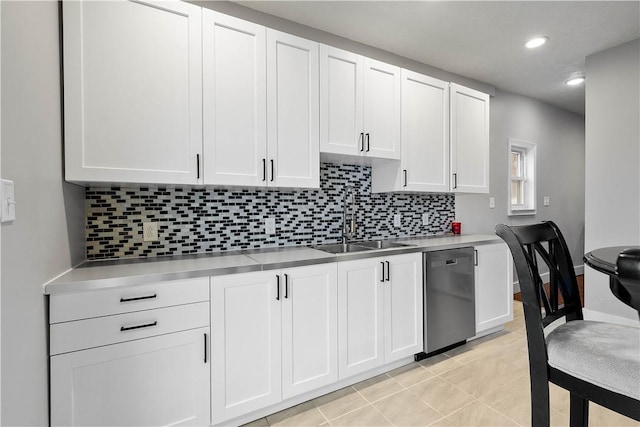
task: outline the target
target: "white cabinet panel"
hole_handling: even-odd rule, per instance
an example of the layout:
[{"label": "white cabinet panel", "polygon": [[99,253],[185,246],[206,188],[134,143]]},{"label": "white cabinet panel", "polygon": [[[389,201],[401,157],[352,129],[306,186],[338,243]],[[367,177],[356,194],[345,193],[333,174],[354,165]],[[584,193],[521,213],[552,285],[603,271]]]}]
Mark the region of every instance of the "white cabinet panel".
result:
[{"label": "white cabinet panel", "polygon": [[269,185],[284,187],[296,187],[319,188],[319,130],[318,43],[273,30],[267,29],[267,150],[269,162]]},{"label": "white cabinet panel", "polygon": [[211,318],[212,332],[212,378],[213,423],[219,423],[337,381],[337,278],[337,268],[335,263],[321,265],[279,270],[213,277]]},{"label": "white cabinet panel", "polygon": [[423,321],[422,258],[421,254],[400,255],[343,262],[338,263],[338,329],[339,375],[341,379],[351,376],[423,351]]},{"label": "white cabinet panel", "polygon": [[451,188],[453,192],[476,193],[489,193],[489,95],[452,83],[450,87],[451,147],[451,173],[452,179]]},{"label": "white cabinet panel", "polygon": [[372,168],[372,191],[377,192],[399,191],[426,192],[449,192],[449,83],[407,70],[401,69],[401,79],[402,106],[401,111],[401,162],[375,163]]},{"label": "white cabinet panel", "polygon": [[65,144],[66,180],[82,182],[122,182],[196,184],[200,182],[198,159],[202,149],[202,91],[201,8],[182,2],[118,1],[114,2],[64,2],[63,7],[64,32]]},{"label": "white cabinet panel", "polygon": [[324,45],[320,45],[320,137],[321,151],[340,154],[358,155],[362,147],[363,129],[363,69],[363,58],[356,54]]},{"label": "white cabinet panel", "polygon": [[283,270],[282,275],[284,282],[282,313],[282,369],[283,395],[284,399],[333,383],[338,380],[337,352],[337,269],[335,264],[325,264],[317,266],[305,267]]},{"label": "white cabinet panel", "polygon": [[210,414],[209,366],[205,354],[205,334],[209,334],[209,328],[201,328],[187,331],[59,355],[51,357],[51,426],[157,426],[180,425],[208,425]]},{"label": "white cabinet panel", "polygon": [[365,151],[369,156],[393,159],[400,159],[400,68],[367,58],[364,62],[364,119],[365,141]]},{"label": "white cabinet panel", "polygon": [[384,361],[383,328],[383,296],[382,257],[338,263],[338,323],[339,375],[342,379],[373,368],[382,365]]},{"label": "white cabinet panel", "polygon": [[203,8],[203,103],[204,147],[204,184],[237,185],[257,186],[265,184],[266,140],[266,31],[264,27]]},{"label": "white cabinet panel", "polygon": [[213,277],[211,281],[212,285],[211,298],[212,303],[211,314],[212,337],[211,344],[212,368],[211,373],[212,395],[212,422],[217,423],[278,402],[281,398],[281,308],[276,281],[276,274],[272,272],[260,272]]},{"label": "white cabinet panel", "polygon": [[511,255],[506,244],[500,243],[499,244],[483,245],[474,247],[477,252],[476,258],[475,277],[476,319],[476,333],[501,325],[513,319],[513,265]]},{"label": "white cabinet panel", "polygon": [[387,275],[389,279],[385,285],[385,359],[386,363],[419,353],[423,351],[423,294],[422,271],[422,253],[386,257],[385,262],[389,271]]},{"label": "white cabinet panel", "polygon": [[400,68],[377,61],[349,52],[323,45],[320,50],[320,128],[321,152],[375,158],[400,159]]}]

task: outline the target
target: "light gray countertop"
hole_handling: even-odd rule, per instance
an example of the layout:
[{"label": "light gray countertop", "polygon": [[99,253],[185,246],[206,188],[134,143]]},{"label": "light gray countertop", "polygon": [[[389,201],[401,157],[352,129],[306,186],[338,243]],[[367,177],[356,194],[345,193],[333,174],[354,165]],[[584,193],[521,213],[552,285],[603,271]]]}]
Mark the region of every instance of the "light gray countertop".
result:
[{"label": "light gray countertop", "polygon": [[500,237],[489,235],[446,235],[391,239],[395,242],[407,244],[407,247],[374,250],[336,255],[308,247],[298,247],[294,246],[193,255],[143,259],[127,259],[108,261],[88,261],[43,285],[45,295],[66,292],[77,292],[121,286],[129,286],[162,281],[287,268],[309,265],[407,253],[431,251],[501,242]]}]

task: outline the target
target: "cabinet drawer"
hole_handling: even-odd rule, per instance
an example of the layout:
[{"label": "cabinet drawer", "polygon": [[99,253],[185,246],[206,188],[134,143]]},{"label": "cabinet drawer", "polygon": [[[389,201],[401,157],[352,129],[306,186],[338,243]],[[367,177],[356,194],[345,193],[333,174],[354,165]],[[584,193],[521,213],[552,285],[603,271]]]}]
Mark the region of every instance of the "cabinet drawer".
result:
[{"label": "cabinet drawer", "polygon": [[133,340],[201,327],[209,326],[209,302],[204,302],[136,312],[69,322],[54,324],[50,326],[50,355],[54,355],[79,350]]},{"label": "cabinet drawer", "polygon": [[50,295],[50,312],[49,316],[51,324],[131,312],[205,301],[209,301],[209,277],[161,282],[149,284],[75,293]]}]

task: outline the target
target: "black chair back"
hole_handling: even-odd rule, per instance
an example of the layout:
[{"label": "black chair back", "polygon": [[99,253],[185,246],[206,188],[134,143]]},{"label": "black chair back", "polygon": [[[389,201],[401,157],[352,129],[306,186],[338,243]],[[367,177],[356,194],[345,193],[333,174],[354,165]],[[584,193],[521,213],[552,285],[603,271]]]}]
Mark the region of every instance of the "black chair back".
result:
[{"label": "black chair back", "polygon": [[[508,226],[500,223],[496,228],[496,234],[504,240],[509,247],[513,257],[521,291],[529,349],[530,367],[533,371],[546,368],[547,361],[544,328],[561,317],[566,317],[566,321],[583,319],[579,291],[572,260],[565,241],[558,227],[550,221],[522,226]],[[539,267],[539,258],[549,269],[549,288],[545,288]],[[563,305],[559,302],[562,295]]]}]

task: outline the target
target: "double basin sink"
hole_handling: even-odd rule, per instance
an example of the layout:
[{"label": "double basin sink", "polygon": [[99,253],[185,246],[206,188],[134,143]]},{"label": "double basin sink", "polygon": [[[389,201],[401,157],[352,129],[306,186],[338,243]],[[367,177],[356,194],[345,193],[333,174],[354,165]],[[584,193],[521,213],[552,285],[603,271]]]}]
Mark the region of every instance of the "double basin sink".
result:
[{"label": "double basin sink", "polygon": [[329,253],[336,254],[359,252],[378,249],[384,249],[406,247],[409,245],[383,240],[372,240],[374,241],[369,241],[349,243],[327,244],[313,246],[316,249],[321,250]]}]

